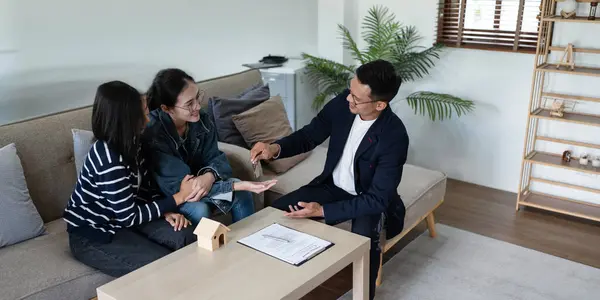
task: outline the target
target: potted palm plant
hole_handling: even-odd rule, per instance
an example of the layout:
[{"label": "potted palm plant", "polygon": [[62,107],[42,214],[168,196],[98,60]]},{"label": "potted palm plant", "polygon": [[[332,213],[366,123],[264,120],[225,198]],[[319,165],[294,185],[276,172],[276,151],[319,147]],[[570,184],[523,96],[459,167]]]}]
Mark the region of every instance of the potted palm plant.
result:
[{"label": "potted palm plant", "polygon": [[[429,69],[434,66],[434,61],[440,58],[440,54],[443,48],[443,44],[436,44],[429,48],[422,47],[417,44],[421,38],[414,26],[404,26],[395,20],[395,15],[386,8],[379,6],[374,6],[369,11],[362,24],[363,32],[362,36],[367,45],[366,49],[361,50],[347,28],[342,25],[338,25],[344,46],[351,54],[355,61],[362,64],[379,59],[387,60],[393,64],[398,75],[405,82],[413,81],[429,75]],[[304,53],[301,55],[306,61],[308,78],[320,91],[313,101],[312,107],[317,110],[322,107],[327,99],[340,93],[346,89],[357,67],[353,65],[345,65],[334,61]],[[423,115],[427,114],[432,121],[450,118],[455,114],[460,116],[474,110],[474,102],[450,95],[425,91],[419,91],[408,95],[405,99],[414,112]]]}]

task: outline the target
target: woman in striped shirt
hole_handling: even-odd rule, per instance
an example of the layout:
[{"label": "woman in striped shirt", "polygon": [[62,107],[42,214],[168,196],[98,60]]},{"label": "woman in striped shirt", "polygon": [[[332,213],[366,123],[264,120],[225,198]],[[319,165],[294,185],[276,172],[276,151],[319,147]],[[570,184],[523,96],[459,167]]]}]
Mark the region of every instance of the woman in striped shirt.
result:
[{"label": "woman in striped shirt", "polygon": [[192,228],[182,215],[174,213],[179,205],[183,204],[193,190],[193,182],[190,175],[182,179],[178,192],[165,197],[153,192],[155,188],[146,166],[149,162],[145,161],[140,141],[141,134],[148,121],[148,109],[145,100],[136,89],[122,82],[114,81],[100,85],[97,90],[92,115],[92,130],[97,140],[90,149],[63,217],[68,225],[70,248],[76,259],[111,276],[118,277],[130,272],[195,241]]}]

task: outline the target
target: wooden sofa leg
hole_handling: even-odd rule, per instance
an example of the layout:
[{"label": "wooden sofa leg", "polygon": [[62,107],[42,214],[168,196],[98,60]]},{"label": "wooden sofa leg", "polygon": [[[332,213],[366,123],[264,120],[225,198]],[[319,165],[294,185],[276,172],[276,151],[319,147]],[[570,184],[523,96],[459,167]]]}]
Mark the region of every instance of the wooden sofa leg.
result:
[{"label": "wooden sofa leg", "polygon": [[435,227],[435,223],[434,214],[432,211],[426,218],[427,223],[427,227],[429,232],[430,237],[435,238],[437,234],[436,235]]},{"label": "wooden sofa leg", "polygon": [[380,254],[380,258],[378,274],[376,281],[376,286],[380,286],[382,283],[382,272],[383,254],[383,248]]}]

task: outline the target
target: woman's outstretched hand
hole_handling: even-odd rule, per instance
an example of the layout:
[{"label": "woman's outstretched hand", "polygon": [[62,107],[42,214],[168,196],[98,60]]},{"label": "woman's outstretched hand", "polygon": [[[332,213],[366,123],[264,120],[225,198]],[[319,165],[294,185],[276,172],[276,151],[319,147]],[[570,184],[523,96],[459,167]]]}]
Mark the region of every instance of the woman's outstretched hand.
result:
[{"label": "woman's outstretched hand", "polygon": [[173,226],[175,232],[176,231],[180,231],[184,228],[187,228],[187,226],[191,225],[191,222],[188,220],[182,215],[178,213],[165,213],[164,216],[166,221]]},{"label": "woman's outstretched hand", "polygon": [[237,191],[250,191],[250,192],[258,194],[263,192],[269,189],[274,186],[277,182],[277,180],[270,180],[261,182],[246,181],[234,182],[234,190]]}]

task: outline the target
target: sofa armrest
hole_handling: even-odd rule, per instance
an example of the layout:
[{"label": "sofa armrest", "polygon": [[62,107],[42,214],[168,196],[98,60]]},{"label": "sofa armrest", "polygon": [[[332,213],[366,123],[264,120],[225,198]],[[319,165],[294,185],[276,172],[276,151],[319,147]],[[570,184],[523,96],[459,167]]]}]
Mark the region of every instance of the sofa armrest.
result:
[{"label": "sofa armrest", "polygon": [[[238,146],[222,142],[218,142],[218,148],[225,153],[228,160],[231,166],[234,177],[245,181],[256,181],[260,179],[255,177],[254,169],[250,160],[250,150]],[[257,211],[264,208],[264,197],[262,193],[260,194],[254,194],[255,206]],[[257,173],[261,178],[263,173],[261,164],[257,164]]]}]

